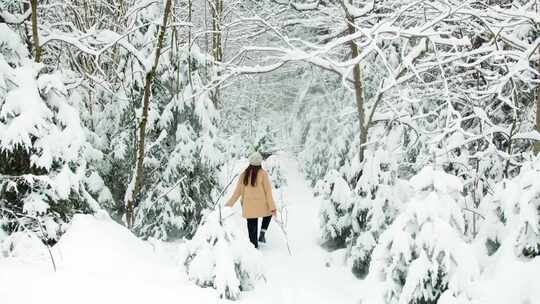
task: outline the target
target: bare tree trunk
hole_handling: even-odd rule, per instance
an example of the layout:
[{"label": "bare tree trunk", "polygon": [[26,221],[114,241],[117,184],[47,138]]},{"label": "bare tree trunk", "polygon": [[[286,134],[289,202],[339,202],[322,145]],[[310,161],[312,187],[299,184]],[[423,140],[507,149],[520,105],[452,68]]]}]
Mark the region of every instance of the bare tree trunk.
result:
[{"label": "bare tree trunk", "polygon": [[[508,159],[505,166],[504,173],[504,177],[506,178],[510,177],[509,176],[511,161],[512,157],[511,156],[512,154],[514,135],[519,131],[517,130],[518,126],[517,127],[519,117],[516,109],[512,109],[512,123],[510,128],[510,132],[508,136],[508,145],[507,149]],[[513,98],[514,104],[516,103],[517,99],[517,95],[514,90],[515,86],[514,82],[511,78],[510,83],[512,84],[513,94]]]},{"label": "bare tree trunk", "polygon": [[222,48],[222,42],[221,23],[221,19],[223,12],[223,0],[214,0],[214,6],[212,10],[212,18],[213,16],[212,25],[213,29],[212,38],[212,48],[213,56],[216,61],[221,62],[223,53]]},{"label": "bare tree trunk", "polygon": [[[191,62],[192,40],[192,27],[188,27],[188,78],[190,86],[192,86],[192,67]],[[192,0],[188,0],[188,22],[191,23],[192,21]]]},{"label": "bare tree trunk", "polygon": [[[215,62],[221,63],[223,60],[222,31],[221,26],[221,20],[223,12],[223,0],[214,0],[211,6],[212,12],[212,54]],[[214,89],[212,100],[217,109],[220,105],[220,97],[221,89],[219,85]],[[221,74],[218,69],[217,74],[218,78]]]},{"label": "bare tree trunk", "polygon": [[[539,133],[540,131],[540,82],[537,87],[536,93],[536,129]],[[539,140],[535,142],[534,151],[536,155],[540,154],[540,140]],[[538,63],[538,69],[540,73],[540,59]],[[540,52],[540,47],[539,49],[539,54]]]},{"label": "bare tree trunk", "polygon": [[39,35],[38,31],[37,14],[38,0],[31,0],[31,14],[32,30],[32,34],[33,42],[35,53],[35,62],[41,62],[42,51],[39,42]]},{"label": "bare tree trunk", "polygon": [[135,173],[135,183],[131,198],[127,203],[126,218],[127,224],[130,229],[133,227],[134,215],[134,203],[138,198],[140,194],[142,186],[144,173],[145,141],[146,128],[151,90],[160,57],[169,16],[171,11],[171,4],[172,0],[166,0],[163,19],[158,38],[154,61],[151,70],[146,73],[143,101],[143,109],[141,119],[139,126],[139,138],[137,152],[137,161]]},{"label": "bare tree trunk", "polygon": [[[369,127],[366,123],[364,104],[365,104],[364,100],[363,87],[360,64],[358,62],[353,68],[353,79],[356,103],[360,129],[359,138],[359,160],[361,164],[364,159],[365,145],[368,139],[368,129]],[[340,3],[346,15],[346,19],[348,30],[348,34],[352,35],[356,33],[356,29],[354,25],[354,18],[349,12],[344,2],[342,2],[346,0],[342,0]],[[356,43],[352,40],[350,41],[351,57],[354,58],[358,57],[359,53],[358,47]]]}]

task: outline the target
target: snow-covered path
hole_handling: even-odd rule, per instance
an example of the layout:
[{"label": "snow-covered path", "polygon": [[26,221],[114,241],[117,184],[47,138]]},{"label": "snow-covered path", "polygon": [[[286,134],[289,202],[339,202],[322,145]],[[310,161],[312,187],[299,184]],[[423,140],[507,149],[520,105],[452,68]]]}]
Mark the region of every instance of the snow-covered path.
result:
[{"label": "snow-covered path", "polygon": [[[175,257],[177,244],[151,244],[138,239],[123,227],[111,221],[106,214],[94,216],[82,215],[75,218],[72,226],[53,249],[58,271],[53,273],[47,251],[34,250],[30,245],[19,258],[0,258],[0,303],[23,304],[120,303],[195,303],[207,304],[231,302],[218,299],[215,291],[209,288],[203,289],[188,281],[178,265]],[[326,266],[329,254],[318,245],[317,240],[319,222],[318,218],[319,202],[313,195],[301,174],[295,160],[284,155],[279,158],[288,181],[283,197],[288,209],[288,230],[292,256],[288,252],[281,230],[275,222],[271,223],[267,236],[268,244],[261,248],[266,269],[266,282],[261,280],[254,290],[242,294],[239,304],[334,303],[338,304],[357,303],[362,284],[340,262],[332,263],[331,267]],[[240,225],[245,226],[245,220],[237,216],[234,220]]]},{"label": "snow-covered path", "polygon": [[[246,293],[243,302],[250,303],[357,303],[361,282],[353,276],[349,270],[337,263],[333,263],[331,268],[326,266],[329,254],[318,245],[318,237],[319,221],[318,217],[319,207],[319,202],[313,195],[312,191],[301,174],[296,161],[285,155],[280,157],[281,166],[289,183],[283,192],[283,200],[287,206],[288,213],[287,229],[292,256],[288,253],[284,237],[279,227],[275,222],[271,223],[267,238],[268,244],[261,248],[265,261],[267,273],[267,286],[260,286],[251,293]],[[279,203],[280,198],[276,197]]]}]

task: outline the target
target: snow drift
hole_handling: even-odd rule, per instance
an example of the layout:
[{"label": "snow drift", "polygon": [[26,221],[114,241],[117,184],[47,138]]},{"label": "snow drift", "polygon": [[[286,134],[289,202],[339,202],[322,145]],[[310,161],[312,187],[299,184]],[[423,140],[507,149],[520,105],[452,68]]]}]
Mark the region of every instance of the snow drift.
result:
[{"label": "snow drift", "polygon": [[60,240],[52,249],[58,272],[54,272],[44,246],[29,246],[36,243],[23,239],[18,243],[20,248],[37,248],[35,253],[25,249],[24,255],[12,255],[4,258],[0,257],[0,303],[25,304],[37,303],[42,304],[53,303],[57,304],[86,303],[171,303],[181,301],[193,303],[219,303],[218,297],[212,289],[204,290],[189,282],[178,266],[175,258],[167,255],[159,247],[176,247],[176,244],[152,243],[140,240],[127,229],[115,222],[104,212],[98,212],[95,216],[78,214],[74,216],[72,223]]}]

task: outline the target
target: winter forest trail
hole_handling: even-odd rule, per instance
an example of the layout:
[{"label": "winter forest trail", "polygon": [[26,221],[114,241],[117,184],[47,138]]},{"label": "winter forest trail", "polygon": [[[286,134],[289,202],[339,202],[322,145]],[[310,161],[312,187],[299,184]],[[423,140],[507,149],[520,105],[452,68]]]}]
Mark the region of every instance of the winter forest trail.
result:
[{"label": "winter forest trail", "polygon": [[[24,244],[24,254],[17,258],[0,258],[0,303],[23,304],[61,304],[130,303],[134,304],[163,303],[183,303],[204,304],[235,303],[225,300],[220,300],[213,288],[200,288],[188,280],[180,268],[178,258],[178,243],[146,242],[139,239],[124,227],[114,222],[104,212],[93,215],[79,215],[74,218],[71,226],[58,243],[51,249],[58,269],[53,272],[47,251],[33,249],[31,241]],[[288,210],[287,229],[292,255],[288,253],[286,243],[278,224],[273,220],[267,234],[268,245],[261,247],[263,262],[266,272],[266,280],[259,280],[254,290],[244,292],[237,304],[281,304],[300,303],[321,304],[332,303],[341,304],[356,303],[362,289],[362,281],[356,279],[340,260],[343,256],[328,253],[318,245],[319,213],[319,200],[314,197],[312,191],[301,174],[296,161],[285,155],[280,155],[280,163],[288,183],[283,192],[283,197],[277,193],[276,200],[280,203],[285,202]],[[237,212],[233,219],[244,230],[246,223]],[[335,259],[330,268],[326,266],[331,255]]]},{"label": "winter forest trail", "polygon": [[318,245],[319,225],[319,200],[315,198],[311,189],[302,175],[296,161],[287,155],[280,155],[280,164],[288,183],[283,192],[283,196],[276,194],[276,200],[280,203],[285,203],[287,211],[287,232],[292,255],[289,255],[283,233],[274,219],[268,231],[267,244],[261,248],[264,258],[267,280],[266,286],[259,286],[252,292],[244,296],[245,303],[344,303],[356,303],[362,283],[353,276],[349,269],[342,265],[339,255],[334,256],[335,261],[330,267],[326,266],[331,255]]}]

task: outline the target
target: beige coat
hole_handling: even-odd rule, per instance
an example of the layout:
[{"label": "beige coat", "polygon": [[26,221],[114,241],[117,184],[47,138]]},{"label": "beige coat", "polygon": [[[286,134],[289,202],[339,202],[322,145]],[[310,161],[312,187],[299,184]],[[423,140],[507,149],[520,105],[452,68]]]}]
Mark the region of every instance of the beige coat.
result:
[{"label": "beige coat", "polygon": [[261,168],[258,172],[255,186],[252,186],[250,181],[247,186],[243,184],[244,173],[241,174],[237,183],[236,188],[232,196],[225,205],[231,207],[232,207],[240,197],[243,211],[242,216],[245,218],[255,218],[268,216],[272,214],[272,211],[276,209],[274,200],[272,194],[272,189],[269,177],[266,171]]}]

